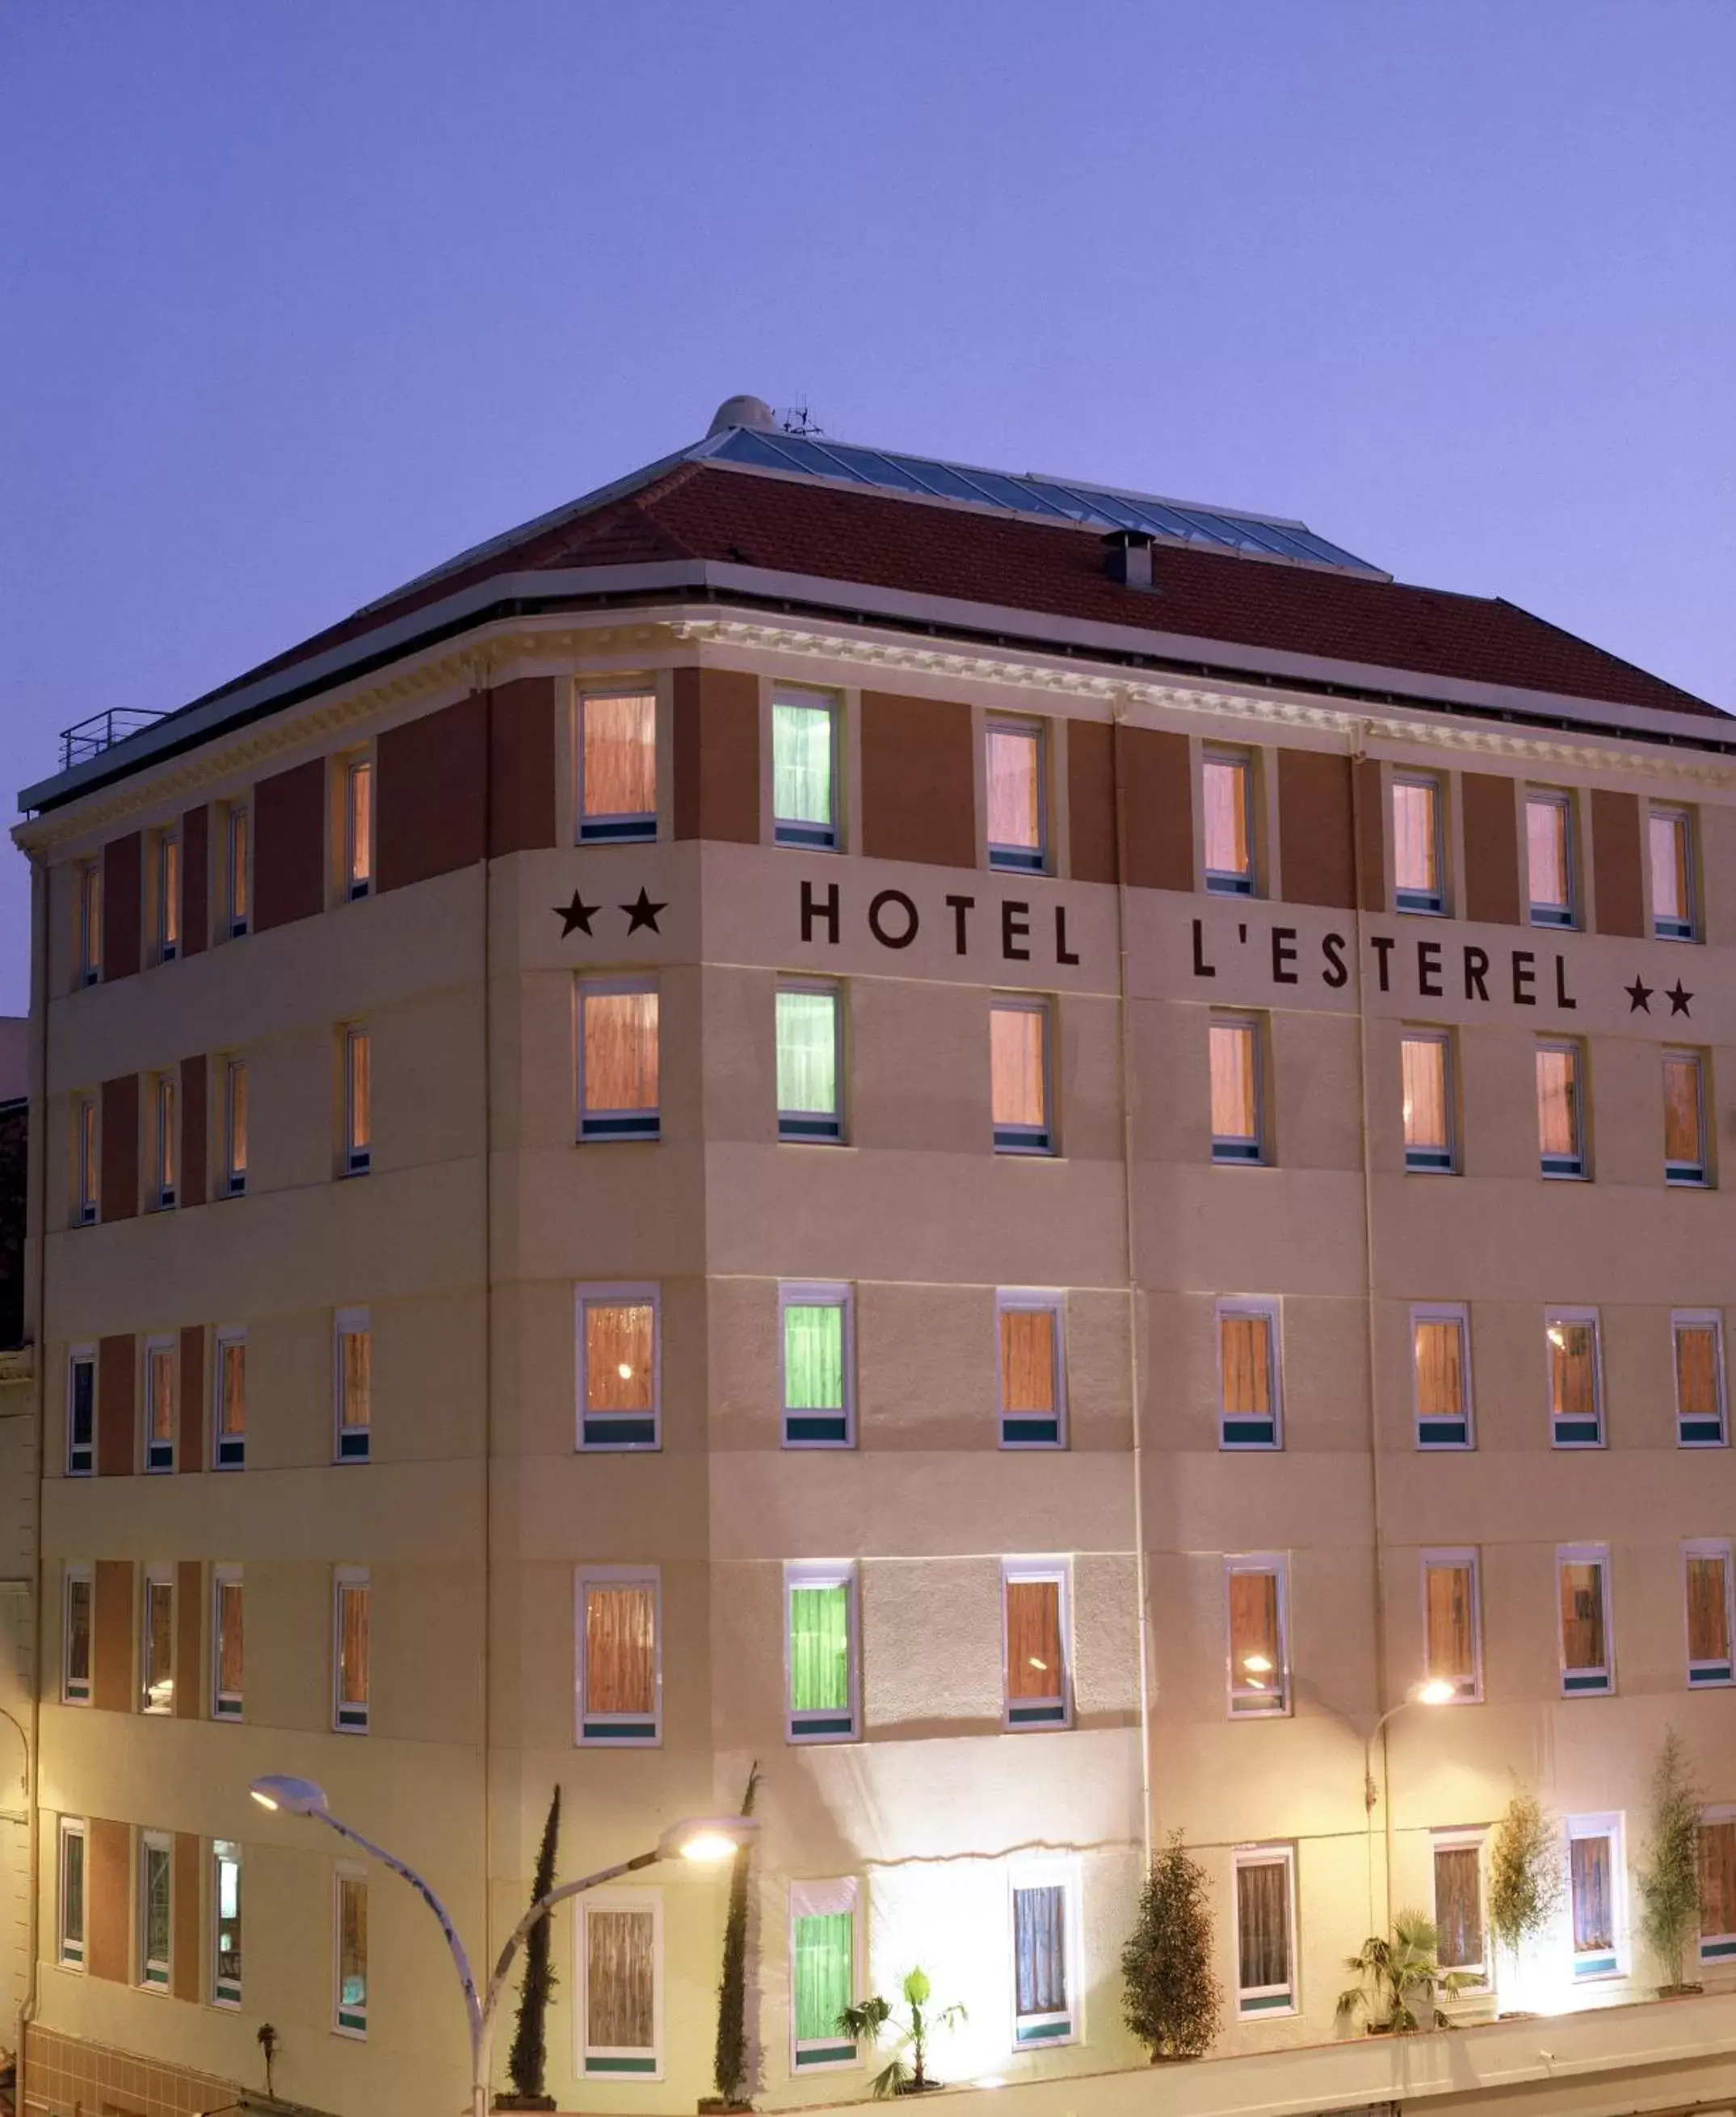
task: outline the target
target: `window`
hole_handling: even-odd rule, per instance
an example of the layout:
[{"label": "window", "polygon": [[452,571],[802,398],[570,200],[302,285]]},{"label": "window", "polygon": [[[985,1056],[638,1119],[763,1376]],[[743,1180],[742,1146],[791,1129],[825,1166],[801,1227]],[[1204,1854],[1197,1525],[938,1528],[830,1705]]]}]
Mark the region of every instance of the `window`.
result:
[{"label": "window", "polygon": [[1656,938],[1678,940],[1694,940],[1695,934],[1692,818],[1687,810],[1653,808],[1649,815],[1649,841],[1653,931]]},{"label": "window", "polygon": [[580,985],[579,1137],[583,1140],[622,1139],[654,1140],[659,1137],[659,1002],[658,990],[647,980]]},{"label": "window", "polygon": [[93,861],[79,868],[77,884],[77,964],[79,984],[85,985],[96,984],[101,974],[102,938],[102,876],[100,865]]},{"label": "window", "polygon": [[1451,1172],[1455,1167],[1452,1114],[1451,1036],[1446,1032],[1406,1032],[1401,1045],[1405,1165],[1407,1171]]},{"label": "window", "polygon": [[1692,1688],[1729,1685],[1733,1679],[1733,1603],[1731,1547],[1729,1542],[1690,1542],[1684,1547],[1688,1644],[1688,1681]]},{"label": "window", "polygon": [[1046,1000],[997,998],[990,1004],[991,1100],[994,1147],[1000,1152],[1048,1154],[1053,1148],[1050,1110],[1049,1008]]},{"label": "window", "polygon": [[159,1210],[173,1207],[177,1201],[177,1085],[173,1075],[165,1073],[155,1077],[152,1094],[152,1188],[155,1206]]},{"label": "window", "polygon": [[92,1569],[87,1565],[67,1565],[62,1572],[62,1700],[67,1704],[88,1704],[91,1694],[93,1609]]},{"label": "window", "polygon": [[779,1289],[783,1444],[786,1446],[853,1446],[853,1349],[852,1304],[849,1288],[842,1285],[785,1284]]},{"label": "window", "polygon": [[1702,1962],[1725,1963],[1736,1959],[1736,1810],[1725,1808],[1705,1810],[1699,1830],[1700,1876],[1700,1958]]},{"label": "window", "polygon": [[344,1150],[342,1173],[347,1176],[367,1173],[371,1168],[371,1039],[367,1031],[352,1027],[344,1033]]},{"label": "window", "polygon": [[1060,1294],[1002,1292],[997,1295],[1000,1391],[1000,1437],[1002,1448],[1054,1447],[1065,1446],[1065,1372],[1064,1354],[1064,1302]]},{"label": "window", "polygon": [[1678,1312],[1673,1317],[1678,1445],[1684,1446],[1724,1446],[1726,1438],[1720,1317],[1716,1312]]},{"label": "window", "polygon": [[339,1566],[334,1575],[334,1724],[338,1732],[367,1732],[369,1726],[371,1599],[370,1580],[367,1570]]},{"label": "window", "polygon": [[837,797],[837,712],[833,702],[821,694],[781,690],[774,692],[772,708],[773,837],[776,843],[819,849],[833,849],[838,842]]},{"label": "window", "polygon": [[1237,2012],[1243,2016],[1295,2012],[1293,1848],[1251,1848],[1235,1854],[1237,1957]]},{"label": "window", "polygon": [[144,1353],[145,1460],[146,1472],[172,1472],[175,1469],[178,1354],[173,1339],[147,1340]]},{"label": "window", "polygon": [[213,1718],[240,1720],[243,1713],[243,1583],[241,1568],[233,1566],[219,1566],[213,1570],[212,1646]]},{"label": "window", "polygon": [[1068,1640],[1068,1571],[1062,1560],[1008,1560],[1002,1564],[1004,1635],[1004,1720],[1009,1728],[1065,1726],[1071,1717]]},{"label": "window", "polygon": [[239,1847],[225,1840],[213,1843],[211,1882],[213,1917],[212,1936],[211,1996],[214,2005],[239,2007],[242,1995],[241,1861]]},{"label": "window", "polygon": [[244,1061],[232,1058],[225,1062],[224,1071],[223,1137],[226,1195],[233,1197],[244,1193],[247,1185],[248,1156],[247,1071]]},{"label": "window", "polygon": [[1621,1970],[1625,1878],[1619,1815],[1568,1818],[1567,1825],[1573,1972],[1576,1980],[1617,1976]]},{"label": "window", "polygon": [[660,1446],[660,1335],[658,1289],[644,1285],[580,1288],[576,1294],[579,1407],[579,1446],[589,1449],[658,1449]]},{"label": "window", "polygon": [[155,898],[156,954],[160,962],[173,961],[180,952],[182,898],[181,884],[181,846],[178,834],[166,831],[157,837],[155,851]]},{"label": "window", "polygon": [[1580,1049],[1574,1043],[1544,1043],[1538,1045],[1535,1059],[1540,1172],[1544,1177],[1580,1178],[1586,1174],[1582,1123]]},{"label": "window", "polygon": [[575,1902],[582,1989],[578,2012],[580,2030],[579,2071],[584,2076],[653,2079],[662,2078],[663,1980],[662,1902],[659,1892],[612,1890],[585,1894]]},{"label": "window", "polygon": [[1421,1449],[1465,1448],[1473,1446],[1468,1312],[1461,1307],[1419,1307],[1411,1310],[1417,1446]]},{"label": "window", "polygon": [[788,1738],[792,1742],[855,1740],[858,1734],[856,1635],[856,1575],[853,1566],[844,1564],[790,1564],[785,1569]]},{"label": "window", "polygon": [[1235,1718],[1281,1715],[1290,1711],[1284,1561],[1278,1556],[1233,1557],[1226,1561],[1228,1643],[1228,1694],[1230,1714]]},{"label": "window", "polygon": [[1666,1182],[1674,1184],[1703,1186],[1708,1179],[1703,1068],[1699,1055],[1687,1052],[1667,1052],[1663,1056]]},{"label": "window", "polygon": [[246,1364],[247,1346],[245,1331],[225,1328],[215,1335],[213,1363],[213,1462],[215,1469],[238,1469],[244,1466],[246,1441]]},{"label": "window", "polygon": [[90,1475],[94,1469],[95,1423],[96,1354],[93,1348],[74,1349],[68,1355],[67,1407],[67,1472],[71,1476]]},{"label": "window", "polygon": [[1485,1936],[1482,1899],[1482,1836],[1480,1833],[1435,1833],[1433,1843],[1434,1918],[1438,1936],[1437,1959],[1442,1970],[1456,1970],[1486,1982],[1488,1944]]},{"label": "window", "polygon": [[1426,1552],[1422,1557],[1425,1635],[1425,1678],[1451,1686],[1456,1702],[1472,1702],[1481,1697],[1480,1626],[1478,1560],[1474,1550]]},{"label": "window", "polygon": [[1278,1312],[1276,1302],[1249,1299],[1219,1302],[1217,1311],[1221,1413],[1220,1446],[1224,1449],[1281,1446],[1281,1410],[1277,1332]]},{"label": "window", "polygon": [[987,834],[989,862],[993,868],[1041,872],[1046,865],[1046,813],[1043,734],[1037,724],[990,722],[986,732]]},{"label": "window", "polygon": [[99,1165],[97,1141],[97,1105],[95,1097],[87,1095],[76,1097],[73,1105],[73,1151],[75,1164],[74,1218],[79,1225],[90,1225],[98,1219]]},{"label": "window", "polygon": [[367,1462],[371,1455],[372,1366],[370,1312],[363,1308],[337,1311],[335,1318],[334,1399],[335,1418],[335,1460]]},{"label": "window", "polygon": [[341,1866],[335,1875],[335,2028],[341,2034],[363,2038],[367,2034],[368,1992],[368,1944],[367,1885],[364,1872]]},{"label": "window", "polygon": [[583,1570],[577,1575],[578,1740],[580,1743],[652,1747],[661,1741],[660,1579],[657,1571],[602,1568]]},{"label": "window", "polygon": [[1258,1022],[1246,1018],[1214,1017],[1208,1028],[1209,1045],[1212,1160],[1218,1162],[1258,1163],[1263,1159],[1261,1038]]},{"label": "window", "polygon": [[1251,895],[1256,887],[1253,851],[1251,760],[1245,754],[1206,752],[1203,772],[1206,887],[1212,892]]},{"label": "window", "polygon": [[145,1713],[169,1714],[174,1708],[175,1577],[171,1566],[148,1566],[144,1570],[140,1651],[140,1709]]},{"label": "window", "polygon": [[1603,1546],[1567,1546],[1557,1552],[1561,1636],[1562,1687],[1563,1695],[1607,1693],[1614,1689],[1608,1589],[1609,1563],[1607,1550]]},{"label": "window", "polygon": [[372,766],[366,757],[351,759],[344,767],[344,872],[347,897],[353,900],[367,896],[374,883]]},{"label": "window", "polygon": [[856,1998],[856,1935],[857,1886],[854,1877],[830,1880],[790,1882],[790,1931],[792,2066],[796,2073],[856,2064],[857,2046],[839,2031],[838,2017]]},{"label": "window", "polygon": [[85,1910],[86,1827],[83,1820],[62,1817],[59,1824],[58,1960],[65,1967],[82,1968],[85,1963],[86,1917]]},{"label": "window", "polygon": [[587,842],[654,840],[657,828],[656,707],[654,696],[649,693],[586,694],[579,700],[579,838]]},{"label": "window", "polygon": [[1530,921],[1535,925],[1570,927],[1574,925],[1574,854],[1570,796],[1562,791],[1527,790],[1526,800],[1527,865]]},{"label": "window", "polygon": [[1064,1858],[1018,1861],[1009,1868],[1013,1973],[1013,2041],[1016,2048],[1073,2041],[1078,2035],[1078,1886],[1074,1865]]},{"label": "window", "polygon": [[1564,1447],[1604,1446],[1597,1312],[1590,1309],[1549,1311],[1545,1321],[1553,1446]]},{"label": "window", "polygon": [[1444,909],[1441,785],[1434,775],[1395,773],[1391,782],[1396,905],[1401,911],[1441,913]]},{"label": "window", "polygon": [[148,1830],[140,1833],[138,1902],[139,1923],[138,1944],[139,1984],[148,1989],[168,1991],[170,1987],[173,1931],[173,1838],[169,1833]]},{"label": "window", "polygon": [[776,994],[776,1053],[778,1136],[783,1140],[836,1142],[843,1137],[841,1093],[842,1011],[839,990],[833,985],[782,985]]},{"label": "window", "polygon": [[224,849],[224,901],[230,937],[238,938],[248,931],[251,914],[250,814],[244,802],[236,802],[227,811]]}]

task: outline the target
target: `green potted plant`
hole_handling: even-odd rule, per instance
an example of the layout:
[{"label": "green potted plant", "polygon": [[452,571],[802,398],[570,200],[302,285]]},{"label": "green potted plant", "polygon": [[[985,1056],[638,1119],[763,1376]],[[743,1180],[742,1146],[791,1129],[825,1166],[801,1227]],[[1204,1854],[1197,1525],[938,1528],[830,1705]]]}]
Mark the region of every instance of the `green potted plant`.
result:
[{"label": "green potted plant", "polygon": [[1658,1996],[1665,1997],[1701,1992],[1703,1986],[1683,1980],[1683,1958],[1698,1936],[1701,1907],[1699,1836],[1702,1817],[1701,1796],[1691,1773],[1683,1745],[1674,1727],[1668,1727],[1653,1774],[1647,1864],[1637,1875],[1642,1905],[1641,1929],[1647,1944],[1666,1976]]},{"label": "green potted plant", "polygon": [[1348,2022],[1366,2011],[1369,2033],[1411,2034],[1424,2027],[1452,2028],[1453,2022],[1438,2004],[1438,1995],[1453,1996],[1477,1981],[1470,1972],[1442,1970],[1438,1959],[1438,1937],[1434,1922],[1420,1912],[1410,1910],[1397,1914],[1392,1937],[1369,1935],[1356,1956],[1347,1959],[1346,1967],[1358,1974],[1359,1982],[1341,1993],[1336,2010],[1340,2021]]},{"label": "green potted plant", "polygon": [[[507,2061],[513,2092],[493,2098],[496,2110],[554,2110],[557,2104],[546,2092],[546,2018],[549,1999],[556,1981],[551,1961],[551,1921],[546,1915],[533,1926],[525,1940],[525,1962],[514,2036]],[[538,1903],[555,1888],[561,1792],[556,1784],[547,1816],[532,1887],[530,1903]]]},{"label": "green potted plant", "polygon": [[[718,1990],[718,2013],[713,2064],[714,2095],[699,2099],[699,2117],[716,2117],[753,2108],[743,2097],[748,2075],[746,1971],[750,1903],[749,1885],[751,1847],[746,1840],[736,1847],[732,1863]],[[756,1763],[750,1770],[740,1812],[744,1818],[752,1814],[759,1778]]]},{"label": "green potted plant", "polygon": [[903,2020],[895,2019],[893,2004],[876,1995],[841,2011],[837,2022],[839,2032],[856,2041],[875,2045],[889,2020],[898,2032],[889,2062],[871,2082],[871,2092],[877,2100],[895,2094],[921,2093],[943,2084],[928,2078],[926,2069],[929,2040],[934,2033],[966,2018],[966,2009],[957,2003],[939,2010],[930,2009],[931,1986],[927,1975],[920,1967],[914,1967],[903,1979],[900,1989],[906,2006]]},{"label": "green potted plant", "polygon": [[1156,1856],[1143,1886],[1135,1929],[1123,1950],[1124,2014],[1129,2028],[1147,2046],[1153,2064],[1198,2059],[1208,2050],[1218,2032],[1222,2010],[1222,1988],[1212,1972],[1214,1933],[1206,1871],[1184,1848],[1183,1834],[1178,1829]]},{"label": "green potted plant", "polygon": [[1558,1911],[1563,1889],[1563,1862],[1556,1833],[1533,1792],[1521,1787],[1515,1791],[1493,1834],[1490,1846],[1488,1926],[1494,1941],[1516,1958],[1524,1942],[1544,1932]]}]

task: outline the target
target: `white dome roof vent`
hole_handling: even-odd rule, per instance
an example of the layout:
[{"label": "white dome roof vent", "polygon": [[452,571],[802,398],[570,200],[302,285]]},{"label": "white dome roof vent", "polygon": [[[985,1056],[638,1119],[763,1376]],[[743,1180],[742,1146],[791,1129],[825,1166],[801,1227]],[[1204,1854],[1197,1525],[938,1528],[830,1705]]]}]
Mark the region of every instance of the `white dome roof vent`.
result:
[{"label": "white dome roof vent", "polygon": [[709,429],[708,438],[732,428],[742,427],[769,431],[776,428],[773,409],[760,398],[748,394],[732,396],[719,405]]}]

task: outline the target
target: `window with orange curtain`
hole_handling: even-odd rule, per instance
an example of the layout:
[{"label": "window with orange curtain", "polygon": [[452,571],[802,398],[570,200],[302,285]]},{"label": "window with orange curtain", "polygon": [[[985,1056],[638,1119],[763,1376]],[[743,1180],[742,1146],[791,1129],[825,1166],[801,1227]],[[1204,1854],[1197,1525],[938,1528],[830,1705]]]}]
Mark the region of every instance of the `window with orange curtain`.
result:
[{"label": "window with orange curtain", "polygon": [[176,1345],[172,1340],[148,1342],[145,1354],[145,1465],[147,1471],[166,1472],[175,1469],[178,1375],[178,1362]]},{"label": "window with orange curtain", "polygon": [[335,1391],[336,1400],[336,1456],[339,1461],[367,1461],[371,1456],[372,1400],[372,1339],[370,1312],[364,1309],[338,1310],[335,1318]]},{"label": "window with orange curtain", "polygon": [[215,1718],[240,1718],[243,1708],[243,1580],[239,1568],[227,1566],[215,1569],[213,1591],[213,1709]]},{"label": "window with orange curtain", "polygon": [[1729,1684],[1733,1674],[1731,1548],[1728,1543],[1697,1543],[1684,1547],[1689,1682],[1692,1687]]},{"label": "window with orange curtain", "polygon": [[1420,1309],[1412,1311],[1413,1351],[1418,1446],[1425,1448],[1469,1446],[1472,1443],[1467,1340],[1468,1317],[1462,1309],[1434,1311]]},{"label": "window with orange curtain", "polygon": [[987,843],[991,867],[1040,872],[1045,865],[1042,731],[1037,725],[990,722],[986,733]]},{"label": "window with orange curtain", "polygon": [[1272,1304],[1221,1303],[1217,1318],[1221,1391],[1221,1447],[1277,1446],[1280,1413],[1277,1344],[1277,1311]]},{"label": "window with orange curtain", "polygon": [[1679,1445],[1687,1446],[1722,1446],[1725,1437],[1724,1398],[1720,1317],[1716,1312],[1680,1312],[1673,1317],[1676,1403]]},{"label": "window with orange curtain", "polygon": [[1396,906],[1401,911],[1439,913],[1444,907],[1442,851],[1440,782],[1434,775],[1393,774],[1391,793]]},{"label": "window with orange curtain", "polygon": [[1549,1382],[1552,1445],[1558,1447],[1603,1446],[1597,1314],[1594,1312],[1558,1310],[1545,1315],[1545,1335]]},{"label": "window with orange curtain", "polygon": [[1000,1445],[1009,1447],[1059,1446],[1062,1440],[1062,1311],[1059,1299],[1003,1295],[999,1307]]},{"label": "window with orange curtain", "polygon": [[102,926],[102,876],[100,865],[93,862],[79,869],[78,928],[78,982],[82,985],[95,984],[100,976]]},{"label": "window with orange curtain", "polygon": [[348,897],[355,899],[369,894],[374,878],[372,769],[370,759],[359,757],[349,762],[345,770],[345,876]]},{"label": "window with orange curtain", "polygon": [[1713,1962],[1736,1961],[1736,1814],[1713,1812],[1703,1820],[1699,1829],[1701,1960]]},{"label": "window with orange curtain", "polygon": [[1574,923],[1573,894],[1573,855],[1570,797],[1564,792],[1535,790],[1527,792],[1526,807],[1530,919],[1532,925],[1570,926]]},{"label": "window with orange curtain", "polygon": [[649,1746],[660,1741],[658,1634],[658,1580],[654,1573],[633,1575],[600,1570],[579,1576],[580,1656],[579,1741]]},{"label": "window with orange curtain", "polygon": [[167,1713],[173,1710],[174,1690],[175,1581],[172,1569],[147,1568],[144,1575],[140,1676],[140,1709],[145,1713]]},{"label": "window with orange curtain", "polygon": [[1608,1692],[1613,1686],[1609,1653],[1607,1592],[1607,1555],[1600,1549],[1570,1547],[1558,1556],[1563,1690],[1565,1695]]},{"label": "window with orange curtain", "polygon": [[1451,1075],[1451,1040],[1446,1032],[1406,1031],[1401,1043],[1403,1134],[1406,1169],[1426,1172],[1450,1172],[1454,1167],[1452,1128]]},{"label": "window with orange curtain", "polygon": [[1208,1031],[1212,1155],[1217,1161],[1256,1163],[1263,1159],[1260,1080],[1260,1036],[1258,1023],[1252,1020],[1217,1017],[1212,1021]]},{"label": "window with orange curtain", "polygon": [[1203,763],[1203,796],[1207,889],[1217,893],[1251,894],[1256,887],[1253,853],[1251,760],[1245,754],[1207,752]]},{"label": "window with orange curtain", "polygon": [[365,1875],[340,1870],[336,1879],[336,1962],[335,2024],[339,2032],[359,2037],[366,2034],[369,1987],[368,1955],[367,1886]]},{"label": "window with orange curtain", "polygon": [[1663,1055],[1663,1073],[1666,1182],[1701,1186],[1708,1179],[1703,1068],[1699,1054],[1690,1052],[1671,1052]]},{"label": "window with orange curtain", "polygon": [[371,1039],[367,1031],[351,1027],[344,1035],[344,1174],[354,1175],[367,1172],[371,1166],[372,1128],[372,1091]]},{"label": "window with orange curtain", "polygon": [[1654,934],[1658,938],[1688,941],[1695,938],[1692,845],[1692,818],[1687,810],[1653,809],[1649,814],[1648,829]]},{"label": "window with orange curtain", "polygon": [[232,1330],[218,1334],[214,1354],[213,1462],[217,1469],[238,1469],[244,1466],[246,1427],[246,1339],[244,1331]]},{"label": "window with orange curtain", "polygon": [[248,1160],[248,1123],[247,1075],[246,1063],[237,1058],[227,1060],[224,1070],[224,1125],[225,1188],[229,1196],[242,1195],[246,1188]]},{"label": "window with orange curtain", "polygon": [[1045,1001],[1009,998],[993,1000],[990,1011],[991,1105],[994,1146],[1000,1152],[1048,1152],[1052,1146],[1049,1106],[1049,1009]]},{"label": "window with orange curtain", "polygon": [[158,839],[156,887],[157,952],[160,961],[171,962],[180,953],[182,939],[181,929],[182,896],[180,839],[174,833],[164,833]]},{"label": "window with orange curtain", "polygon": [[659,994],[649,981],[631,984],[580,986],[580,1137],[584,1139],[654,1139],[659,1135]]},{"label": "window with orange curtain", "polygon": [[1229,1700],[1232,1716],[1281,1713],[1288,1711],[1288,1674],[1285,1642],[1283,1574],[1280,1560],[1259,1557],[1233,1560],[1226,1568],[1229,1650]]},{"label": "window with orange curtain", "polygon": [[658,1296],[654,1287],[581,1289],[579,1294],[581,1389],[580,1443],[584,1447],[655,1447],[658,1440],[659,1401]]},{"label": "window with orange curtain", "polygon": [[617,694],[584,694],[579,704],[579,839],[587,842],[644,840],[656,836],[656,699],[649,692]]},{"label": "window with orange curtain", "polygon": [[1005,1646],[1004,1706],[1006,1723],[1011,1727],[1062,1724],[1069,1715],[1065,1649],[1065,1576],[1060,1570],[1030,1568],[1009,1562],[1003,1572]]},{"label": "window with orange curtain", "polygon": [[158,1075],[154,1084],[154,1112],[153,1134],[155,1203],[159,1210],[174,1206],[178,1193],[178,1086],[173,1075]]},{"label": "window with orange curtain", "polygon": [[1571,1043],[1540,1044],[1535,1059],[1540,1173],[1546,1176],[1578,1177],[1584,1174],[1580,1052],[1577,1045]]},{"label": "window with orange curtain", "polygon": [[366,1571],[341,1567],[335,1576],[335,1725],[339,1732],[366,1732],[369,1723],[370,1690],[371,1585]]},{"label": "window with orange curtain", "polygon": [[1423,1561],[1426,1633],[1426,1678],[1450,1684],[1457,1699],[1475,1700],[1480,1691],[1478,1625],[1476,1558],[1472,1552],[1425,1553]]}]

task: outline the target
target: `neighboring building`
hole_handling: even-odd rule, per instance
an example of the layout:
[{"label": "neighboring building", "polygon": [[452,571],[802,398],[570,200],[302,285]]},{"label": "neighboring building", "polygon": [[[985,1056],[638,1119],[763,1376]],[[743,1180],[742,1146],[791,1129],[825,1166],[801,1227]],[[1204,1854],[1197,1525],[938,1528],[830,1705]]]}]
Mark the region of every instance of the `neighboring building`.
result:
[{"label": "neighboring building", "polygon": [[[425,2117],[464,2098],[463,2015],[437,1930],[409,1890],[318,1829],[249,1803],[256,1774],[298,1772],[435,1883],[483,1963],[521,1910],[552,1787],[564,1789],[563,1878],[626,1857],[763,1775],[751,1991],[762,2108],[860,2098],[870,2074],[835,2013],[917,1962],[970,2013],[933,2061],[1046,2117],[1149,2107],[1154,2080],[1122,2023],[1119,1959],[1152,1843],[1179,1827],[1210,1873],[1226,2009],[1217,2063],[1161,2075],[1166,2110],[1533,2107],[1524,2085],[1563,2068],[1630,2109],[1736,2093],[1736,1503],[1724,1367],[1736,1208],[1721,1160],[1736,1040],[1736,723],[1509,604],[1406,587],[1295,524],[787,437],[738,399],[704,442],[453,562],[203,700],[123,736],[76,730],[62,771],[21,796],[39,892],[44,1472],[38,1921],[27,2107],[167,2112],[261,2078],[255,2032],[275,2024],[279,2092],[348,2117]],[[659,1867],[559,1921],[550,2082],[565,2110],[675,2113],[709,2090],[724,1880]],[[1558,1819],[1567,1896],[1557,1931],[1459,2010],[1557,2013],[1427,2046],[1332,2043],[1343,1959],[1397,1907],[1432,1907],[1457,1963],[1486,1972],[1487,1838],[1518,1776]],[[1674,1724],[1706,1783],[1704,1999],[1607,2013],[1655,1986],[1635,1908],[1649,1775]],[[1397,1710],[1425,1679],[1452,1702]]]}]

